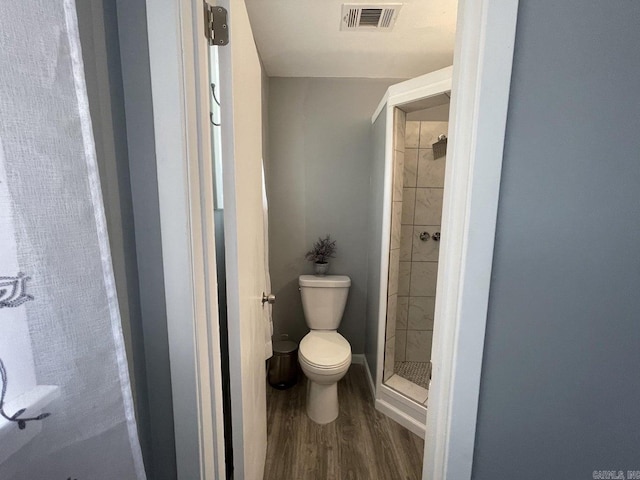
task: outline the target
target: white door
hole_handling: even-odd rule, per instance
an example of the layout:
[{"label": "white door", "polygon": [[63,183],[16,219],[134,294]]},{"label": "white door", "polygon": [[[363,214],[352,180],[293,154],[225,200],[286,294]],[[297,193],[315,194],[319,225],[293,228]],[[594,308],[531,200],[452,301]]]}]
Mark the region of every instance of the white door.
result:
[{"label": "white door", "polygon": [[221,146],[223,177],[227,294],[234,468],[234,479],[262,479],[267,445],[265,353],[265,322],[263,316],[262,294],[266,291],[265,246],[262,188],[262,134],[261,67],[245,5],[243,0],[223,0],[217,3],[228,10],[229,44],[219,48],[219,62],[221,117]]}]

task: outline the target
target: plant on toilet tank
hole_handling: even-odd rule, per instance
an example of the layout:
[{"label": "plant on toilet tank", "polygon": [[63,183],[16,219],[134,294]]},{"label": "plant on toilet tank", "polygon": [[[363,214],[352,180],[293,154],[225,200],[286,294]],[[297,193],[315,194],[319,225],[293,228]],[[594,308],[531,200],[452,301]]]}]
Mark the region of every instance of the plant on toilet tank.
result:
[{"label": "plant on toilet tank", "polygon": [[328,233],[324,238],[320,237],[313,245],[312,249],[305,254],[305,258],[309,261],[314,263],[314,273],[319,276],[324,276],[327,272],[329,268],[329,259],[335,257],[335,253],[337,249],[335,240],[332,241]]}]

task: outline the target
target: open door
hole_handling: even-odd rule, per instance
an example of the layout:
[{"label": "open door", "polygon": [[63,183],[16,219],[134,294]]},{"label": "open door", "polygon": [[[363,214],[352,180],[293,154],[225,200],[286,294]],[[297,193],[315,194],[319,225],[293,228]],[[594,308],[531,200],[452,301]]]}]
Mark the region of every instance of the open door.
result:
[{"label": "open door", "polygon": [[228,10],[229,45],[218,47],[221,115],[221,149],[224,204],[228,330],[229,338],[229,362],[234,470],[233,479],[262,479],[267,447],[265,343],[267,323],[262,315],[268,306],[262,301],[263,293],[267,293],[267,273],[265,263],[265,227],[263,195],[262,158],[262,76],[260,62],[244,1],[240,0],[223,0],[217,3]]}]

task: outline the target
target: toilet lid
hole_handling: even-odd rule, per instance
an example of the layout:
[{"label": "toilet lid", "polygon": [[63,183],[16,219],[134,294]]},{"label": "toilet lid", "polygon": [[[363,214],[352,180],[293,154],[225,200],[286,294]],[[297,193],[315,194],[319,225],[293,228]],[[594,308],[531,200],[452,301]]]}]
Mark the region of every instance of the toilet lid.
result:
[{"label": "toilet lid", "polygon": [[343,364],[349,360],[351,355],[351,348],[349,342],[341,335],[335,331],[311,331],[302,340],[299,347],[299,354],[310,364],[322,368],[327,368]]},{"label": "toilet lid", "polygon": [[304,287],[312,287],[329,288],[333,287],[338,288],[343,288],[352,286],[350,277],[342,275],[327,275],[323,276],[309,275],[301,275],[299,278],[299,286]]}]

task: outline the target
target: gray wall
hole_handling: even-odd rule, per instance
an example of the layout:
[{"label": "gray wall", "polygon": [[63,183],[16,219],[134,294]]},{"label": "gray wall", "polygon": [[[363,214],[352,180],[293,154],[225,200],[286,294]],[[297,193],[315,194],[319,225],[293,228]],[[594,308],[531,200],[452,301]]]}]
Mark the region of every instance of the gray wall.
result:
[{"label": "gray wall", "polygon": [[129,167],[131,183],[141,307],[149,405],[151,448],[145,459],[149,479],[176,479],[175,443],[164,284],[154,134],[145,0],[109,0],[117,5],[117,19],[128,146]]},{"label": "gray wall", "polygon": [[148,477],[155,479],[173,479],[176,475],[172,408],[162,262],[160,243],[155,156],[146,29],[145,0],[126,1],[114,0],[92,0],[77,3],[77,7],[87,85],[115,276],[135,400],[138,427]]},{"label": "gray wall", "polygon": [[139,293],[135,238],[127,146],[126,129],[115,0],[91,0],[77,3],[78,23],[83,56],[84,69],[99,170],[113,266],[135,407],[141,446],[147,460],[151,438],[144,345]]},{"label": "gray wall", "polygon": [[622,1],[541,0],[520,3],[504,159],[473,472],[473,479],[591,478],[594,470],[640,470],[640,407],[640,253],[640,90],[640,2]]},{"label": "gray wall", "polygon": [[106,34],[104,9],[102,0],[90,0],[77,4],[78,25],[83,56],[84,70],[103,198],[108,230],[114,273],[118,295],[123,332],[134,394],[136,397],[133,352],[130,315],[139,316],[139,302],[137,298],[137,270],[128,269],[124,258],[133,253],[133,263],[135,267],[135,239],[132,228],[126,228],[133,223],[133,218],[129,180],[126,136],[121,136],[124,130],[122,102],[112,95],[112,90],[121,87],[118,45],[109,44]]},{"label": "gray wall", "polygon": [[368,193],[370,180],[371,116],[387,88],[398,80],[308,78],[270,78],[269,99],[269,165],[267,171],[267,188],[269,204],[270,267],[273,291],[279,298],[273,309],[275,338],[285,332],[298,342],[308,331],[304,319],[298,287],[298,275],[312,273],[312,265],[303,258],[318,237],[329,233],[337,242],[337,257],[331,261],[330,274],[347,274],[353,279],[350,294],[340,331],[350,343],[353,353],[363,353],[366,309],[367,255],[369,240],[367,236]]}]

